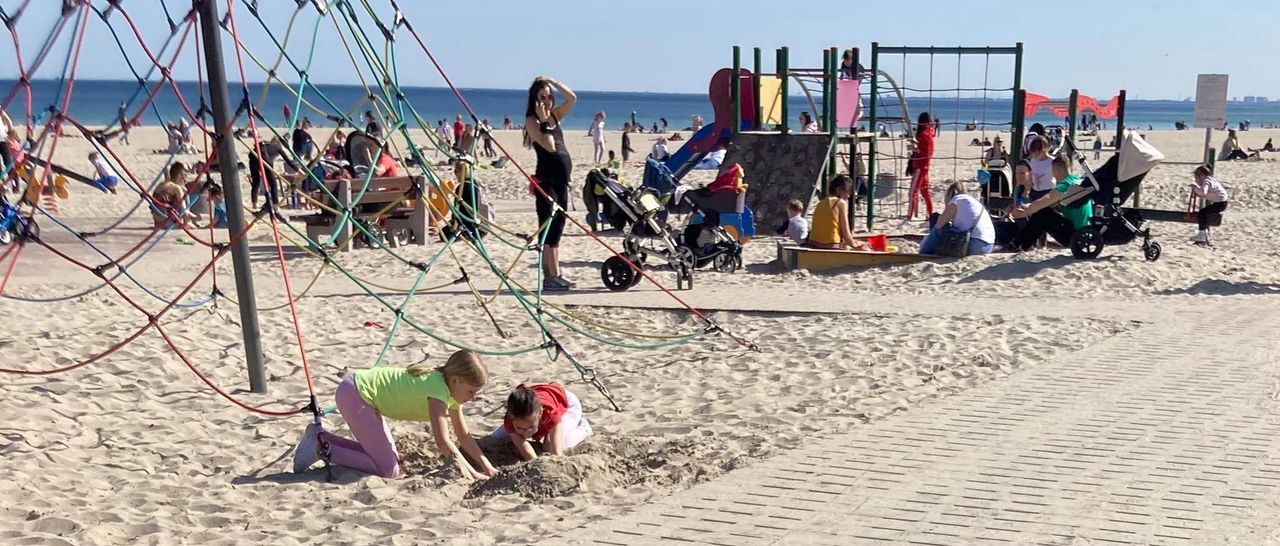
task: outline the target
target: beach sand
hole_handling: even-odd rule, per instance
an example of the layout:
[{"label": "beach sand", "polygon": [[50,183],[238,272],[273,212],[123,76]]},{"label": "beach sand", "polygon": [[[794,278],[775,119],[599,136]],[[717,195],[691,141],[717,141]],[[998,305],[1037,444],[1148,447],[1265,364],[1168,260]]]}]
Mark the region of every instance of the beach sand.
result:
[{"label": "beach sand", "polygon": [[[543,351],[485,358],[494,380],[465,411],[472,433],[483,434],[499,423],[506,392],[520,382],[560,381],[581,397],[596,433],[577,456],[504,466],[497,479],[466,483],[442,468],[424,425],[392,422],[408,476],[389,481],[338,468],[331,483],[322,470],[291,474],[291,450],[309,417],[269,418],[250,413],[216,395],[152,329],[103,359],[69,373],[44,377],[5,376],[0,391],[6,423],[0,429],[0,540],[8,544],[523,543],[541,540],[802,445],[807,437],[860,426],[1084,348],[1090,341],[1162,320],[1162,302],[1270,293],[1280,284],[1275,238],[1280,200],[1280,163],[1264,161],[1220,164],[1218,175],[1233,197],[1212,249],[1187,244],[1193,224],[1153,224],[1166,255],[1156,264],[1143,261],[1138,245],[1107,249],[1099,261],[1073,261],[1057,248],[944,262],[823,273],[781,272],[774,263],[775,238],[763,236],[746,246],[746,269],[730,275],[699,270],[693,295],[736,300],[738,304],[709,312],[715,321],[762,348],[752,353],[724,335],[709,335],[688,344],[646,351],[616,348],[551,324],[568,351],[596,371],[626,411],[615,412],[563,357],[551,362]],[[344,370],[372,366],[395,319],[388,308],[399,306],[418,273],[381,251],[342,253],[335,259],[386,301],[385,306],[350,279],[286,244],[285,255],[297,305],[301,334],[320,403],[327,406]],[[270,392],[248,394],[238,311],[232,302],[172,310],[157,321],[194,367],[244,402],[282,411],[306,405],[308,390],[272,232],[262,225],[250,232],[254,276]],[[147,317],[109,287],[52,304],[0,299],[9,328],[0,336],[4,367],[36,371],[65,366],[93,357],[147,325]],[[438,336],[496,350],[541,343],[534,321],[508,295],[486,303],[492,322],[464,284],[449,284],[464,271],[485,291],[497,285],[489,267],[475,253],[460,246],[456,263],[447,252],[423,279],[422,286],[445,285],[404,303],[405,315]],[[155,295],[120,277],[118,288],[153,314],[202,272],[212,251],[171,233],[127,271]],[[57,216],[71,231],[41,219],[44,241],[92,267],[107,263],[73,235],[110,226],[139,201],[131,190],[109,195],[75,184]],[[573,320],[602,335],[638,343],[657,341],[620,334],[674,335],[702,331],[704,324],[687,312],[574,305]],[[4,295],[52,299],[97,287],[98,278],[33,244],[23,248]],[[534,230],[534,213],[519,172],[509,168],[477,170],[498,210],[498,221],[517,232]],[[566,275],[587,291],[602,292],[598,266],[609,253],[570,225],[562,249]],[[1160,166],[1144,183],[1143,204],[1182,211],[1192,166]],[[453,349],[405,325],[391,340],[386,365],[443,361]],[[132,172],[150,181],[167,158],[158,128],[135,129],[132,146],[114,147]],[[88,238],[113,257],[129,249],[150,231],[150,215],[138,209],[114,231]],[[1203,133],[1152,132],[1149,139],[1173,161],[1199,160]],[[1106,314],[1069,319],[1039,315],[1035,306],[1055,304],[1102,310],[1116,301],[1147,310],[1140,320]],[[493,258],[518,284],[533,285],[537,267],[530,254],[494,243]],[[232,298],[237,296],[227,256],[181,300],[200,300],[216,287]],[[820,303],[837,308],[845,300],[873,301],[878,313],[779,313],[752,309],[801,309]],[[59,143],[57,162],[86,173],[89,142],[69,137]],[[568,135],[578,185],[587,172],[591,140],[579,132]],[[945,178],[971,178],[974,166],[934,166],[936,203]],[[519,163],[532,169],[533,159],[514,131],[497,134]],[[1007,313],[967,313],[964,303],[976,297],[1007,302]],[[431,260],[440,244],[396,249],[409,260]],[[1241,141],[1255,147],[1278,131],[1250,131]],[[639,181],[641,166],[635,161],[623,170],[627,180]],[[651,135],[633,135],[633,146],[646,154]],[[656,288],[645,284],[632,290],[662,302]],[[494,459],[511,463],[510,450],[497,444]],[[673,287],[673,274],[654,270],[654,278]],[[346,431],[339,416],[324,421],[331,430]],[[943,133],[937,148],[952,150],[951,133]],[[617,249],[616,233],[603,238]]]}]

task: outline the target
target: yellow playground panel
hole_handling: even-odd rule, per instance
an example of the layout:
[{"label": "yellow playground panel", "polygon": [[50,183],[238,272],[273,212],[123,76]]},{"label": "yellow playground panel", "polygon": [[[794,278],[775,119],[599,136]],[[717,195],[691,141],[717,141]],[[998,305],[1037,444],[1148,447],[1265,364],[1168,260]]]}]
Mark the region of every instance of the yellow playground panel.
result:
[{"label": "yellow playground panel", "polygon": [[760,75],[759,93],[762,117],[761,127],[782,124],[782,97],[781,93],[782,81],[777,77]]}]

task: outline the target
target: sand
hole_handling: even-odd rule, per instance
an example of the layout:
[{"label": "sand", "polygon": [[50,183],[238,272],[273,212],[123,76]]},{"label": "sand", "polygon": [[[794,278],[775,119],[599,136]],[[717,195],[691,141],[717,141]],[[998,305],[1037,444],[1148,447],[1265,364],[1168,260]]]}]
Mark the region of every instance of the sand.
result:
[{"label": "sand", "polygon": [[[510,387],[525,381],[561,381],[581,397],[596,434],[577,455],[516,464],[508,446],[486,444],[502,472],[488,483],[463,482],[441,465],[423,425],[393,423],[408,476],[386,481],[339,468],[330,483],[321,469],[297,476],[289,472],[290,450],[308,419],[255,416],[215,395],[152,330],[108,357],[73,372],[47,377],[3,377],[0,406],[8,420],[0,430],[0,541],[11,544],[524,543],[546,538],[803,445],[808,437],[855,428],[1078,350],[1095,340],[1162,319],[1161,301],[1270,293],[1280,284],[1274,239],[1280,193],[1277,162],[1224,163],[1218,173],[1234,197],[1213,249],[1190,246],[1191,224],[1154,224],[1166,257],[1148,264],[1135,245],[1110,249],[1097,262],[1073,262],[1060,248],[928,264],[814,274],[776,271],[773,239],[765,236],[747,245],[746,269],[730,275],[699,271],[695,296],[737,299],[735,310],[711,312],[713,319],[762,347],[749,352],[723,336],[709,336],[687,345],[647,351],[618,349],[553,326],[569,351],[598,372],[626,411],[617,412],[562,359],[551,363],[542,352],[486,358],[495,379],[465,411],[473,433],[482,434],[500,423],[500,405]],[[285,304],[284,286],[270,228],[254,228],[250,241],[270,390],[265,396],[247,393],[238,312],[231,302],[171,311],[158,322],[197,369],[240,399],[277,410],[305,405],[307,390],[292,321]],[[394,319],[386,306],[316,260],[290,247],[285,253],[295,294],[317,279],[297,305],[305,348],[321,401],[327,405],[344,370],[372,366]],[[4,367],[41,370],[72,364],[97,354],[147,324],[145,316],[108,288],[53,304],[0,300],[0,313],[11,325],[0,337]],[[540,342],[531,319],[507,296],[488,304],[503,337],[463,284],[414,296],[404,314],[440,336],[490,348],[515,348]],[[211,251],[169,235],[128,271],[159,298],[120,278],[120,289],[153,313],[202,271]],[[94,288],[97,278],[32,245],[24,249],[4,294],[42,299]],[[702,324],[685,312],[574,305],[576,319],[623,331],[670,335],[701,330]],[[79,232],[111,225],[138,202],[131,192],[109,195],[75,185],[57,217]],[[395,307],[417,274],[383,252],[357,251],[337,259]],[[518,174],[509,168],[478,171],[497,204],[499,221],[519,231],[533,229],[533,212]],[[572,228],[563,245],[566,275],[591,291],[600,291],[598,264],[609,254]],[[442,362],[452,349],[406,326],[391,341],[386,363]],[[1148,204],[1180,209],[1190,166],[1161,166],[1148,179],[1142,197]],[[439,262],[422,285],[448,284],[464,269],[483,289],[496,284],[483,261],[469,251]],[[149,178],[167,157],[149,152],[164,145],[160,131],[143,128],[121,152],[132,171]],[[115,231],[89,239],[113,256],[131,247],[148,232],[150,216],[136,211]],[[1038,315],[1034,306],[1055,302],[1084,309],[1119,302],[1144,311],[1135,316],[1061,318]],[[1150,139],[1173,160],[1195,160],[1203,134],[1154,132]],[[107,261],[48,221],[42,221],[45,241],[94,267]],[[873,301],[876,313],[754,313],[750,308],[798,309],[815,302]],[[494,257],[518,283],[533,283],[536,267],[528,254],[496,244]],[[88,142],[67,138],[60,145],[59,162],[85,172]],[[533,163],[516,133],[500,133],[500,140],[525,166]],[[965,311],[973,298],[1008,302],[1004,313]],[[221,291],[236,297],[227,259],[213,270]],[[568,136],[574,158],[590,157],[590,140],[578,132]],[[409,260],[428,260],[439,245],[400,249]],[[205,276],[184,302],[209,294],[213,276]],[[1259,146],[1274,130],[1244,133],[1244,145]],[[641,167],[633,162],[623,174],[638,181]],[[646,150],[650,136],[636,135],[632,146]],[[325,426],[343,432],[342,419],[332,415]],[[656,271],[657,280],[674,285],[671,272]],[[579,161],[574,182],[580,184],[587,167]],[[601,332],[635,342],[654,340]]]}]

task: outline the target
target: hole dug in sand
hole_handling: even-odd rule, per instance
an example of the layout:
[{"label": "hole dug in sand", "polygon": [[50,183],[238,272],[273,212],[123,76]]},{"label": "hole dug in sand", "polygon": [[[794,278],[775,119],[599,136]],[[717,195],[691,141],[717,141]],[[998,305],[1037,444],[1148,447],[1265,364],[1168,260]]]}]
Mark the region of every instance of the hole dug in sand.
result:
[{"label": "hole dug in sand", "polygon": [[[533,500],[543,500],[585,492],[603,492],[619,487],[637,486],[685,488],[717,477],[742,465],[749,456],[714,436],[688,435],[674,439],[664,439],[628,436],[594,437],[576,449],[573,455],[562,457],[541,456],[531,462],[518,461],[508,443],[481,439],[481,446],[499,471],[495,477],[472,484],[465,498],[478,498],[502,495],[517,495]],[[404,438],[400,446],[402,468],[409,474],[437,474],[443,463],[429,437]]]}]

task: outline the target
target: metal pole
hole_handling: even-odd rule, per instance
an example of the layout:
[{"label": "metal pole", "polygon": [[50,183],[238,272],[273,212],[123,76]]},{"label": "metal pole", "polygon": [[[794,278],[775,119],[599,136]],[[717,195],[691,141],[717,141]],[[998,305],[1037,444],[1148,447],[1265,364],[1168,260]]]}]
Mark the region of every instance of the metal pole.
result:
[{"label": "metal pole", "polygon": [[[1119,104],[1117,110],[1115,149],[1115,154],[1118,163],[1121,151],[1125,128],[1126,90],[1121,89],[1118,96]],[[1140,183],[1134,193],[1134,207],[1140,207],[1141,187]]]},{"label": "metal pole", "polygon": [[742,123],[741,102],[741,79],[740,75],[741,67],[741,47],[735,44],[732,49],[733,60],[731,93],[733,108],[733,123],[731,134],[736,135],[740,132]]},{"label": "metal pole", "polygon": [[874,220],[875,190],[877,176],[876,169],[876,143],[879,136],[877,121],[878,83],[879,79],[878,62],[878,52],[879,46],[878,42],[871,42],[871,66],[870,105],[869,109],[868,128],[871,135],[868,145],[867,166],[867,178],[866,182],[868,190],[867,201],[867,227],[869,231],[873,229]]},{"label": "metal pole", "polygon": [[1070,127],[1068,129],[1068,136],[1072,151],[1076,148],[1076,141],[1077,131],[1076,131],[1078,112],[1078,101],[1079,93],[1078,89],[1072,89],[1070,95],[1068,109],[1069,107],[1068,115]]},{"label": "metal pole", "polygon": [[753,61],[754,61],[752,82],[753,84],[753,95],[755,99],[755,115],[752,129],[756,131],[760,130],[762,126],[763,107],[760,89],[760,84],[762,68],[762,56],[760,47],[755,47],[753,50]]},{"label": "metal pole", "polygon": [[[212,138],[218,147],[219,170],[224,191],[229,224],[227,230],[232,236],[246,227],[238,176],[235,141],[229,133],[232,125],[224,67],[216,0],[193,0],[199,15],[215,133]],[[244,345],[251,393],[265,393],[267,389],[249,250],[247,237],[241,237],[231,248]]]},{"label": "metal pole", "polygon": [[777,69],[780,80],[780,92],[781,96],[780,115],[780,129],[783,134],[789,133],[789,123],[788,104],[789,94],[788,90],[789,86],[789,66],[788,62],[789,52],[789,48],[785,46],[778,50],[778,67]]}]

